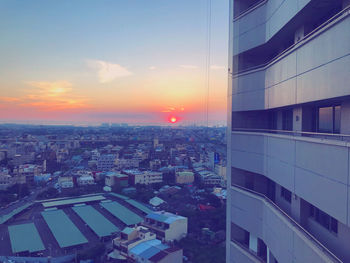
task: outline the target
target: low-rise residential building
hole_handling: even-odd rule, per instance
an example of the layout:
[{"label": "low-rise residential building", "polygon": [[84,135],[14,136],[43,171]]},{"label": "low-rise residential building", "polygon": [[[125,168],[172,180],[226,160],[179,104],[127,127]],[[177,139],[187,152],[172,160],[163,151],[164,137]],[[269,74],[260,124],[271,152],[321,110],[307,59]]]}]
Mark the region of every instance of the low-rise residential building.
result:
[{"label": "low-rise residential building", "polygon": [[163,175],[161,172],[149,171],[142,171],[135,169],[133,170],[124,170],[124,173],[128,175],[129,175],[129,182],[131,185],[142,184],[146,185],[163,182]]},{"label": "low-rise residential building", "polygon": [[20,165],[15,168],[14,169],[13,171],[14,175],[19,176],[23,176],[26,178],[26,182],[29,186],[30,185],[34,184],[34,176],[37,176],[45,172],[45,170],[42,165],[26,164],[22,165]]},{"label": "low-rise residential building", "polygon": [[74,186],[73,178],[70,176],[63,176],[65,177],[60,177],[58,178],[58,182],[59,186],[63,189],[68,188],[73,188]]},{"label": "low-rise residential building", "polygon": [[180,171],[175,173],[175,179],[177,184],[186,184],[193,183],[194,181],[194,173],[189,171]]},{"label": "low-rise residential building", "polygon": [[215,169],[216,174],[217,174],[222,177],[225,181],[227,180],[226,177],[226,165],[217,165],[216,164]]},{"label": "low-rise residential building", "polygon": [[15,184],[14,182],[14,178],[8,174],[0,174],[0,190],[5,190],[10,187],[14,185]]},{"label": "low-rise residential building", "polygon": [[211,186],[222,186],[224,183],[224,181],[222,177],[218,175],[211,173],[206,175],[205,175],[201,177],[201,180],[204,185]]},{"label": "low-rise residential building", "polygon": [[149,200],[149,204],[153,206],[154,207],[158,207],[165,203],[166,202],[162,199],[156,196],[154,197]]},{"label": "low-rise residential building", "polygon": [[112,169],[115,165],[116,159],[117,159],[117,155],[115,154],[103,154],[99,157],[97,165],[97,169],[101,171],[107,171]]},{"label": "low-rise residential building", "polygon": [[140,160],[137,158],[131,158],[129,159],[118,159],[116,160],[116,164],[118,168],[118,169],[122,170],[123,169],[129,169],[138,168],[139,166]]},{"label": "low-rise residential building", "polygon": [[92,150],[91,153],[91,160],[94,161],[98,161],[100,157],[100,152],[96,149],[94,150]]},{"label": "low-rise residential building", "polygon": [[161,160],[157,159],[153,160],[151,160],[150,163],[150,169],[153,170],[159,170],[161,167]]},{"label": "low-rise residential building", "polygon": [[188,219],[185,217],[162,211],[154,212],[149,214],[145,217],[145,221],[142,224],[147,227],[152,231],[156,233],[157,237],[167,242],[181,239],[187,235],[188,227]]},{"label": "low-rise residential building", "polygon": [[80,186],[88,185],[92,185],[95,184],[95,180],[94,180],[93,176],[89,175],[85,176],[81,176],[77,178],[77,184]]},{"label": "low-rise residential building", "polygon": [[171,247],[160,240],[156,239],[156,234],[152,233],[148,228],[141,226],[135,228],[131,228],[127,227],[121,232],[119,237],[115,238],[113,241],[113,246],[114,250],[108,255],[109,259],[113,259],[126,260],[137,263],[183,263],[183,252],[181,248]]},{"label": "low-rise residential building", "polygon": [[111,187],[115,186],[126,187],[128,186],[128,175],[119,173],[117,172],[112,172],[114,171],[106,173],[105,178],[105,185]]}]

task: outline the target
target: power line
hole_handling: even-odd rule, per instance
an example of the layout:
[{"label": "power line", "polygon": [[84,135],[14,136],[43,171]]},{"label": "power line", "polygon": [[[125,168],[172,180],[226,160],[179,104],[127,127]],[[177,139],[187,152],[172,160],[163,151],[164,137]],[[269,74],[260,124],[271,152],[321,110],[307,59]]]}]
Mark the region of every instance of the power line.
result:
[{"label": "power line", "polygon": [[206,77],[205,81],[206,89],[206,124],[208,128],[209,126],[209,99],[210,81],[210,77],[211,49],[211,18],[212,12],[211,8],[212,2],[211,0],[207,0],[207,15],[206,20],[207,18],[206,38],[206,73],[205,71]]}]

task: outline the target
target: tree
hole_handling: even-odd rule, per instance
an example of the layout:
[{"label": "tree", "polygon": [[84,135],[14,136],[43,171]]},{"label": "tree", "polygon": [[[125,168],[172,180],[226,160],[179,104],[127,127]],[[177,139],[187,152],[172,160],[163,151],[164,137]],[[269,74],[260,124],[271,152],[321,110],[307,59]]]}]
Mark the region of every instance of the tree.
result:
[{"label": "tree", "polygon": [[105,245],[102,243],[100,243],[95,246],[91,248],[84,250],[78,253],[78,260],[84,260],[91,259],[97,262],[101,262],[101,255],[102,257],[106,250],[106,249]]}]

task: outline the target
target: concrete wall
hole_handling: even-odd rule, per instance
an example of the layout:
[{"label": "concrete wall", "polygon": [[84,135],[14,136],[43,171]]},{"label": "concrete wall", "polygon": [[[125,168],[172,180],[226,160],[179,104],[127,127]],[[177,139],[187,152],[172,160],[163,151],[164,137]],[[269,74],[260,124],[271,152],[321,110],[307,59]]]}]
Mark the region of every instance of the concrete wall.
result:
[{"label": "concrete wall", "polygon": [[231,217],[233,222],[237,225],[248,231],[253,235],[263,240],[276,259],[280,262],[332,262],[331,258],[324,254],[315,243],[308,239],[306,235],[293,225],[285,216],[263,199],[240,189],[231,188]]},{"label": "concrete wall", "polygon": [[166,241],[175,240],[179,240],[183,237],[187,235],[188,220],[187,219],[183,219],[177,220],[170,224],[169,229],[168,228],[165,232],[165,237]]},{"label": "concrete wall", "polygon": [[233,242],[229,242],[229,252],[232,255],[229,260],[228,263],[259,263],[264,262],[259,260],[244,249],[243,249],[238,245]]},{"label": "concrete wall", "polygon": [[[183,261],[183,249],[179,250],[170,254],[161,260],[157,262],[159,263],[182,263]],[[149,262],[151,262],[150,260]]]},{"label": "concrete wall", "polygon": [[312,0],[296,0],[292,1],[286,0],[268,0],[265,4],[261,5],[245,15],[234,21],[234,40],[235,42],[233,54],[235,55],[245,51],[263,44],[267,42],[301,10],[304,6]]},{"label": "concrete wall", "polygon": [[341,104],[341,133],[344,134],[350,134],[350,101],[346,101]]},{"label": "concrete wall", "polygon": [[308,231],[314,235],[318,240],[324,244],[326,244],[328,248],[340,258],[344,262],[350,262],[350,252],[349,248],[350,240],[350,229],[346,226],[338,222],[338,234],[332,233],[311,218],[309,218],[307,227]]},{"label": "concrete wall", "polygon": [[350,163],[349,159],[350,153],[350,144],[342,141],[335,141],[304,137],[299,137],[269,134],[232,132],[231,151],[231,162],[233,167],[264,175],[335,218],[350,227],[350,190],[349,179]]},{"label": "concrete wall", "polygon": [[350,80],[349,68],[350,62],[350,29],[350,16],[348,16],[339,23],[334,23],[318,35],[296,47],[294,51],[279,59],[265,69],[242,74],[234,77],[232,91],[232,111],[238,111],[268,109],[344,96],[350,95],[350,90],[349,86]]}]

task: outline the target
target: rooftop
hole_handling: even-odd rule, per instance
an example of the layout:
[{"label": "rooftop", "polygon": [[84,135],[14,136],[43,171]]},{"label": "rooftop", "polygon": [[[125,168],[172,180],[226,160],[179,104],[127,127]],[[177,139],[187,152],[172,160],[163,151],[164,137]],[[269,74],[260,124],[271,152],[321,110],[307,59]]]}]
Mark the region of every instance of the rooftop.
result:
[{"label": "rooftop", "polygon": [[116,217],[120,220],[125,224],[128,225],[132,225],[137,224],[143,221],[142,218],[130,210],[123,206],[117,202],[104,202],[106,203],[101,203],[101,206],[107,210]]},{"label": "rooftop", "polygon": [[185,219],[185,217],[184,217],[167,212],[154,212],[147,215],[146,218],[152,219],[156,221],[165,223],[170,224],[176,221],[181,219]]},{"label": "rooftop", "polygon": [[142,204],[134,200],[130,199],[128,200],[124,200],[128,203],[134,207],[138,209],[147,214],[152,213],[153,211],[153,210]]},{"label": "rooftop", "polygon": [[135,229],[133,228],[127,227],[123,229],[122,232],[123,233],[127,235],[131,234]]},{"label": "rooftop", "polygon": [[25,223],[27,224],[13,225],[8,227],[8,230],[10,238],[12,250],[13,253],[17,253],[27,251],[31,252],[35,252],[45,250],[45,248],[40,237],[38,232],[34,224],[35,223]]},{"label": "rooftop", "polygon": [[165,249],[169,248],[170,247],[166,245],[161,243],[161,241],[157,239],[152,239],[154,240],[149,240],[141,243],[137,245],[130,250],[130,253],[143,258],[148,259]]},{"label": "rooftop", "polygon": [[96,196],[92,196],[75,198],[71,199],[58,200],[49,202],[45,202],[41,204],[45,207],[50,207],[68,205],[80,203],[88,202],[105,200],[105,197],[101,196],[102,195],[98,195]]},{"label": "rooftop", "polygon": [[88,241],[79,230],[62,210],[55,210],[51,211],[45,211],[41,213],[50,229],[56,240],[61,248],[74,246],[77,245],[87,243]]},{"label": "rooftop", "polygon": [[17,208],[6,214],[0,216],[0,224],[2,224],[9,220],[10,219],[17,214],[21,212],[27,208],[32,205],[32,203],[28,203],[24,205]]},{"label": "rooftop", "polygon": [[118,227],[117,227],[108,220],[99,212],[94,208],[92,206],[86,205],[82,205],[84,206],[76,206],[72,208],[82,219],[94,232],[98,237],[103,237],[110,236],[111,234],[119,231]]}]

